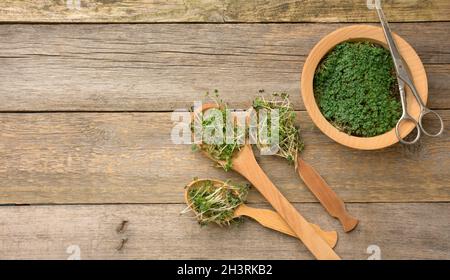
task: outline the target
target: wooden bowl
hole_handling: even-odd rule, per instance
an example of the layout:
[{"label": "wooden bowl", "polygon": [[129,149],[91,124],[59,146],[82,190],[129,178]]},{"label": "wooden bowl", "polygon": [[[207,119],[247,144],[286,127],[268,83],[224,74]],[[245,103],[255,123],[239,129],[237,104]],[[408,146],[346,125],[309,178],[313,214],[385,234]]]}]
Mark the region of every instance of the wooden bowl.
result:
[{"label": "wooden bowl", "polygon": [[[315,100],[313,89],[313,81],[315,72],[317,67],[324,57],[338,44],[347,41],[370,41],[388,48],[383,31],[381,27],[366,25],[354,25],[347,27],[341,28],[333,32],[326,36],[317,43],[310,53],[304,65],[301,77],[301,94],[308,113],[314,123],[322,132],[335,141],[343,145],[357,149],[370,150],[378,149],[390,146],[398,142],[395,132],[395,128],[383,134],[372,137],[360,137],[352,136],[339,130],[326,120],[322,114]],[[400,52],[413,79],[413,81],[422,99],[426,104],[428,96],[428,89],[426,73],[422,63],[419,57],[413,48],[402,38],[395,34],[393,34]],[[408,87],[406,91],[408,111],[413,118],[418,119],[420,111],[419,106],[411,93]],[[407,122],[403,122],[400,127],[400,133],[403,138],[414,129],[414,124]]]}]

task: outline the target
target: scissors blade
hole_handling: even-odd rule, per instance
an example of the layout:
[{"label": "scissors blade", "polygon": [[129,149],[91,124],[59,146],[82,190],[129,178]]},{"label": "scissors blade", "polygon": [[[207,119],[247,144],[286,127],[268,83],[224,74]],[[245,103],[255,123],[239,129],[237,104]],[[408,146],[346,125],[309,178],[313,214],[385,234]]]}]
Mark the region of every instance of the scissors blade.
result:
[{"label": "scissors blade", "polygon": [[380,6],[376,6],[376,10],[382,26],[387,43],[393,60],[395,69],[400,79],[404,79],[408,77],[408,74],[403,64],[403,61],[396,44],[390,28],[383,11]]},{"label": "scissors blade", "polygon": [[407,108],[406,105],[406,97],[405,86],[405,82],[398,77],[397,78],[399,91],[400,95],[401,103],[403,110],[404,114],[405,113]]}]

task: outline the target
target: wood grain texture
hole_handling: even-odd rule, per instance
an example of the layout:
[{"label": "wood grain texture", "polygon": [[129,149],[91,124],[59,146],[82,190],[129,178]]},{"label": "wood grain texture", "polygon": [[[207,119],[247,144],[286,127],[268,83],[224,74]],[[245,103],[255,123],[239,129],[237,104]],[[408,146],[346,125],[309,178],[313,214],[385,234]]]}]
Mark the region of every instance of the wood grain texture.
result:
[{"label": "wood grain texture", "polygon": [[[268,95],[273,91],[286,91],[290,93],[296,109],[304,109],[300,96],[300,74],[306,57],[315,44],[325,35],[345,25],[341,24],[231,24],[217,25],[210,24],[104,25],[8,25],[0,25],[0,107],[1,111],[164,111],[191,106],[193,101],[202,98],[207,90],[219,89],[223,97],[235,107],[248,106],[259,89],[265,89]],[[440,109],[450,108],[450,26],[450,22],[441,23],[412,23],[392,24],[392,29],[397,32],[413,46],[425,64],[429,83],[430,107]]]},{"label": "wood grain texture", "polygon": [[[129,205],[17,206],[0,207],[0,259],[66,259],[71,255],[65,251],[72,245],[79,246],[81,259],[280,259],[308,259],[313,258],[303,245],[293,238],[266,228],[248,219],[237,228],[225,229],[214,226],[200,227],[189,214],[178,215],[185,205],[172,204],[170,205]],[[372,253],[366,251],[370,245],[379,245],[382,259],[450,259],[450,226],[448,222],[450,218],[450,203],[436,203],[398,204],[384,203],[382,204],[349,204],[350,211],[361,217],[361,223],[355,231],[346,234],[339,230],[340,238],[335,250],[345,259],[367,259]],[[322,212],[321,206],[317,204],[299,204],[296,208],[325,229],[339,228],[338,222]],[[117,230],[124,220],[128,221],[126,228],[120,234]],[[124,238],[128,240],[120,251],[116,250]]]},{"label": "wood grain texture", "polygon": [[[365,0],[321,0],[317,1],[261,0],[169,0],[162,1],[152,0],[43,0],[39,1],[3,0],[0,4],[0,21],[13,22],[135,22],[358,22],[377,21],[375,12],[368,9]],[[420,0],[398,0],[396,1],[383,1],[383,7],[386,11],[390,21],[445,21],[450,20],[450,3],[445,0],[424,1]]]},{"label": "wood grain texture", "polygon": [[[43,203],[182,203],[183,199],[182,187],[191,181],[194,176],[221,179],[232,179],[242,183],[242,178],[234,172],[226,173],[200,153],[192,152],[189,145],[176,145],[171,142],[170,135],[173,124],[169,113],[2,113],[0,117],[0,203],[36,204]],[[306,146],[302,158],[314,167],[345,202],[450,201],[449,149],[448,132],[438,138],[423,137],[418,145],[407,147],[398,144],[383,150],[369,152],[350,149],[333,142],[314,127],[306,112],[298,112],[298,119]],[[291,202],[317,201],[300,180],[293,167],[288,165],[285,160],[271,156],[261,156],[258,161],[270,178]],[[450,121],[450,111],[439,111],[447,125]],[[262,201],[261,196],[251,195],[250,201]]]}]

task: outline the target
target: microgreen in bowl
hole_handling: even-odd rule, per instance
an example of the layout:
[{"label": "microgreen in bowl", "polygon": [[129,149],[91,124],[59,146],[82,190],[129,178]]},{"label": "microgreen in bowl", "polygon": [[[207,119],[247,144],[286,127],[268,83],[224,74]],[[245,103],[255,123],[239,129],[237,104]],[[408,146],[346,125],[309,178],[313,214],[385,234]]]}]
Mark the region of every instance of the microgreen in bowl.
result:
[{"label": "microgreen in bowl", "polygon": [[329,52],[316,69],[313,83],[316,102],[323,115],[333,126],[350,135],[362,137],[370,137],[382,134],[393,128],[396,124],[401,114],[401,104],[399,100],[398,87],[392,59],[389,51],[381,46],[368,42],[345,42],[336,46],[333,50]]}]

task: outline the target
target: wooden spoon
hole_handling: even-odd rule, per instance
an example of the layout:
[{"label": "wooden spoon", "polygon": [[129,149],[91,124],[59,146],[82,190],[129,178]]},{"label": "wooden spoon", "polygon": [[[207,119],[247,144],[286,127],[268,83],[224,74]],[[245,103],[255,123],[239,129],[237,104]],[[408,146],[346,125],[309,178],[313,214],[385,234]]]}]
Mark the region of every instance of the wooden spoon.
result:
[{"label": "wooden spoon", "polygon": [[[331,188],[315,169],[301,158],[300,155],[296,155],[296,168],[300,177],[308,188],[331,216],[337,218],[343,226],[345,232],[351,231],[357,226],[358,220],[349,214],[346,209],[343,201]],[[254,110],[254,108],[250,108],[250,110]]]},{"label": "wooden spoon", "polygon": [[348,232],[354,229],[358,223],[358,220],[350,215],[347,211],[344,204],[343,200],[334,192],[326,182],[314,168],[303,160],[297,155],[297,171],[299,175],[306,185],[315,196],[320,202],[329,214],[333,217],[337,218],[343,226],[345,232]]},{"label": "wooden spoon", "polygon": [[[246,178],[263,196],[272,206],[284,220],[315,257],[320,260],[339,260],[340,258],[333,250],[320,236],[309,223],[282,194],[270,180],[258,164],[251,147],[249,144],[245,144],[233,157],[232,162],[232,169]],[[204,104],[201,109],[203,111],[213,108],[218,108],[217,104]],[[217,162],[223,166],[226,162]]]},{"label": "wooden spoon", "polygon": [[[266,209],[262,209],[250,207],[244,204],[242,204],[236,208],[234,214],[234,218],[242,216],[246,216],[251,218],[255,220],[262,225],[266,227],[286,234],[295,237],[297,237],[295,233],[277,213],[273,211]],[[319,226],[315,224],[310,224],[314,229],[333,249],[337,242],[338,237],[336,231],[323,231]],[[212,182],[214,186],[225,186],[226,188],[226,183],[218,180],[210,179],[197,179],[188,184],[185,189],[185,200],[187,204],[195,213],[195,209],[191,207],[192,204],[188,197],[189,189],[195,186],[196,184],[208,181]]]}]

